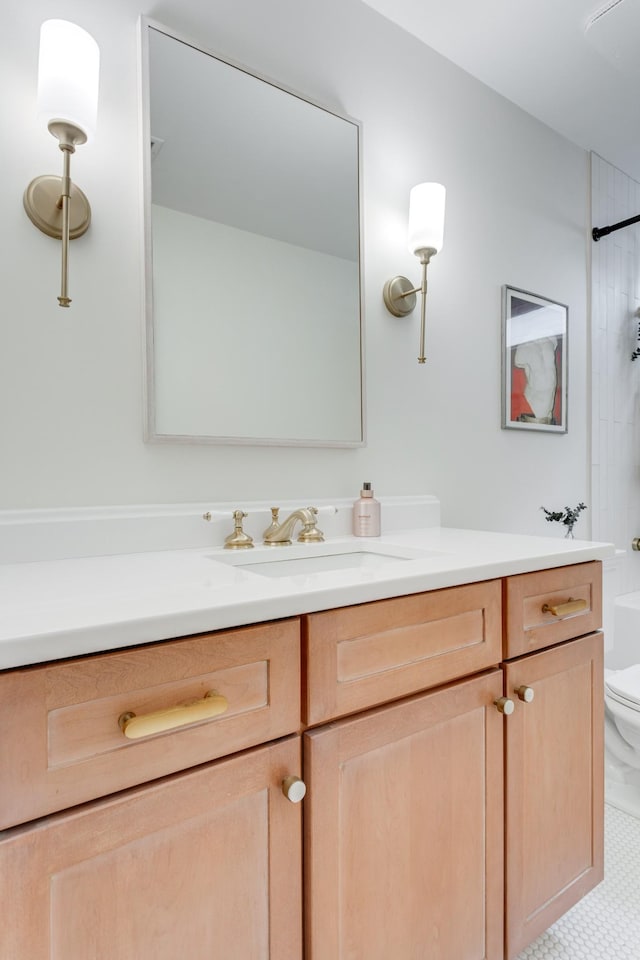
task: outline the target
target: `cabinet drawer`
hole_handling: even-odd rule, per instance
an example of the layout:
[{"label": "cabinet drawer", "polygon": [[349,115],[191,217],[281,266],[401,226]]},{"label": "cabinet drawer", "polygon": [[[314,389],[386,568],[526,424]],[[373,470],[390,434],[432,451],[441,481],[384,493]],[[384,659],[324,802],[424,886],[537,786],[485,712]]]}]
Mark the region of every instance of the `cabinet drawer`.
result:
[{"label": "cabinet drawer", "polygon": [[[505,625],[504,658],[509,659],[598,630],[602,623],[602,574],[599,560],[585,563],[514,576],[505,579],[504,606]],[[583,601],[582,609],[573,610],[568,606],[570,601]]]},{"label": "cabinet drawer", "polygon": [[501,581],[490,581],[377,602],[309,615],[303,619],[307,665],[307,682],[303,708],[305,723],[315,724],[422,690],[497,664],[501,658]]},{"label": "cabinet drawer", "polygon": [[[300,660],[299,621],[295,619],[162,643],[8,672],[0,675],[0,722],[3,730],[0,745],[0,829],[101,796],[297,731],[300,725],[299,690]],[[118,720],[129,712],[141,717],[205,698],[213,690],[229,702],[226,711],[210,719],[192,721],[188,713],[179,715],[186,725],[128,740]]]}]

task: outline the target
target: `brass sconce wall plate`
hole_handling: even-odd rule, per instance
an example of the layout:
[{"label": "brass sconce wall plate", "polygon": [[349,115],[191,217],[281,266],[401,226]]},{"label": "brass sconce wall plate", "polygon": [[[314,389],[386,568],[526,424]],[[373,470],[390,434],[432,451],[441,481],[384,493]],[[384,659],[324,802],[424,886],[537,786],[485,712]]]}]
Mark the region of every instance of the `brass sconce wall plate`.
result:
[{"label": "brass sconce wall plate", "polygon": [[[60,202],[62,193],[62,178],[54,175],[43,175],[33,179],[24,192],[23,199],[25,211],[34,225],[48,236],[57,239],[62,239],[62,206]],[[69,197],[69,239],[75,239],[86,233],[91,221],[91,209],[86,195],[72,182]]]},{"label": "brass sconce wall plate", "polygon": [[383,290],[383,297],[386,308],[394,317],[404,317],[411,313],[415,308],[417,300],[414,286],[406,277],[399,275],[385,282]]}]

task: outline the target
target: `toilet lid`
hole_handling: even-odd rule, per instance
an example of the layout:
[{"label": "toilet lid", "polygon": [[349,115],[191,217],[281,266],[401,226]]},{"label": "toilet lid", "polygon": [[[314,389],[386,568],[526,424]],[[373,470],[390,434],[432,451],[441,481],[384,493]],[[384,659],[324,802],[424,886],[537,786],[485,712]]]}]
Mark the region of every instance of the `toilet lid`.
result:
[{"label": "toilet lid", "polygon": [[615,672],[605,678],[605,687],[618,699],[627,700],[630,704],[640,707],[640,664],[636,664],[623,670]]}]

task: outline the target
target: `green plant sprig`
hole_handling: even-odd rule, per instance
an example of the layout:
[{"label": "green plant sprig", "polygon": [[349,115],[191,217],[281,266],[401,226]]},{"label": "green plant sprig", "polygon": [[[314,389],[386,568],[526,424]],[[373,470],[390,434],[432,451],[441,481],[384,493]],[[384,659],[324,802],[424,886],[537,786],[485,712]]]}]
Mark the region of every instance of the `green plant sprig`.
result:
[{"label": "green plant sprig", "polygon": [[549,511],[542,505],[540,509],[544,511],[546,520],[550,522],[560,522],[569,527],[573,527],[577,521],[581,512],[587,509],[586,503],[581,502],[575,507],[571,508],[566,505],[562,511]]}]

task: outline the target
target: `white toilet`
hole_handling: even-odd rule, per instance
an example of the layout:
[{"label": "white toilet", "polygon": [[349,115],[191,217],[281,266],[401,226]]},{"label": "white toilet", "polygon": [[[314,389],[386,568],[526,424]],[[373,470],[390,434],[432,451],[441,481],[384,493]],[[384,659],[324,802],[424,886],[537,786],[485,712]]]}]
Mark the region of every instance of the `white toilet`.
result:
[{"label": "white toilet", "polygon": [[640,819],[640,663],[620,670],[605,670],[605,753],[606,797],[609,802]]}]

